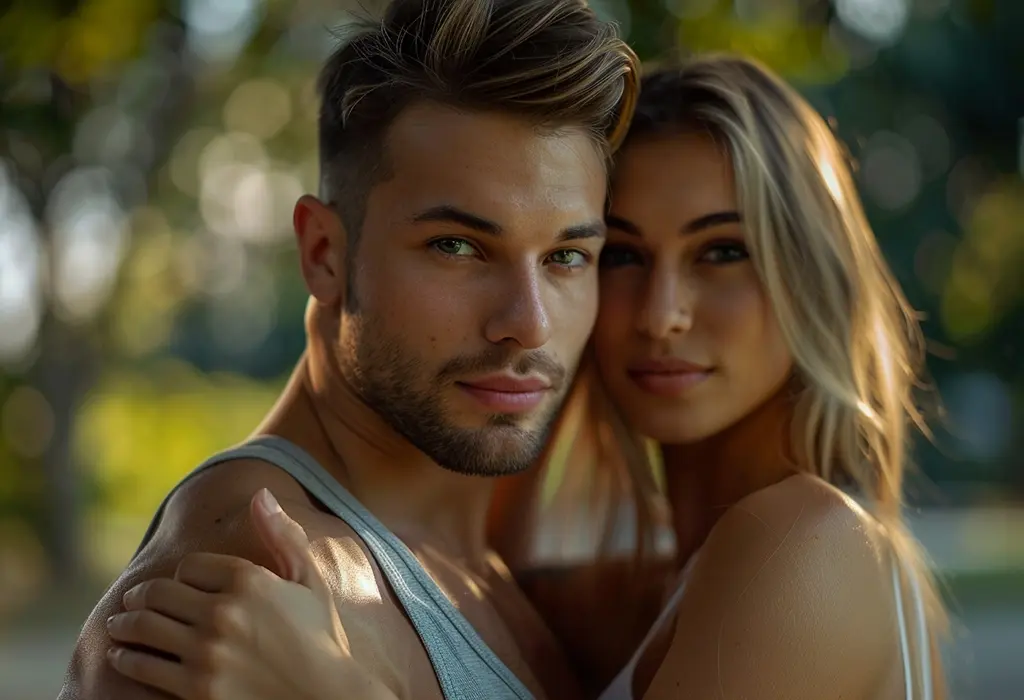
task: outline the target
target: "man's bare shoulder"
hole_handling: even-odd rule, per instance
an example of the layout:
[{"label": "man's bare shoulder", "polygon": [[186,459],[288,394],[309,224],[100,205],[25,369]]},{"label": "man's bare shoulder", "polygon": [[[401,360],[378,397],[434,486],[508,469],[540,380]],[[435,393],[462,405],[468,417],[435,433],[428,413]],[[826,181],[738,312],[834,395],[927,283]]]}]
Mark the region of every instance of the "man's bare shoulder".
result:
[{"label": "man's bare shoulder", "polygon": [[86,621],[73,654],[60,699],[65,700],[87,700],[116,697],[120,700],[164,698],[163,694],[150,691],[115,674],[105,660],[110,644],[105,625],[107,617],[121,611],[123,593],[143,581],[161,577],[173,577],[181,559],[192,552],[209,552],[232,555],[273,570],[274,564],[250,521],[250,501],[261,488],[270,488],[288,514],[306,530],[316,557],[335,596],[354,650],[363,649],[373,654],[383,674],[391,667],[386,652],[391,643],[404,647],[407,635],[412,634],[366,546],[351,528],[340,519],[322,510],[293,478],[275,466],[256,460],[233,460],[208,468],[185,481],[169,499],[152,537],[107,591]]}]

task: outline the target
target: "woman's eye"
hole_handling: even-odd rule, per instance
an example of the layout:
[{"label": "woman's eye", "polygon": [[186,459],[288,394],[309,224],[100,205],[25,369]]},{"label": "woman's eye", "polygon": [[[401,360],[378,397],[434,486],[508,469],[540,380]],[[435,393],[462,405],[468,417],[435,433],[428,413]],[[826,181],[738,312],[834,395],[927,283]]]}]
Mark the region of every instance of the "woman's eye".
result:
[{"label": "woman's eye", "polygon": [[474,255],[476,251],[472,245],[467,241],[457,238],[445,238],[432,241],[430,245],[445,256],[452,257],[462,257]]},{"label": "woman's eye", "polygon": [[577,269],[585,266],[588,262],[588,257],[583,251],[572,249],[554,251],[548,258],[552,263],[561,267]]},{"label": "woman's eye", "polygon": [[610,268],[628,265],[641,264],[643,260],[639,253],[633,248],[629,246],[620,244],[607,244],[602,250],[599,263],[602,268]]},{"label": "woman's eye", "polygon": [[705,249],[700,258],[702,261],[714,264],[727,264],[744,261],[749,259],[749,253],[744,245],[737,243],[721,243],[714,244]]}]

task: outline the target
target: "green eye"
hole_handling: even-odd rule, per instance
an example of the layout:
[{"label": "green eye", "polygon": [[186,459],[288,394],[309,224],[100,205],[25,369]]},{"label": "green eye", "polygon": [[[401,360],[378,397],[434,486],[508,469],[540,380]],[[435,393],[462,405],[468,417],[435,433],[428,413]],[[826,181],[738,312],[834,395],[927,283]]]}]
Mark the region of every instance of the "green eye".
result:
[{"label": "green eye", "polygon": [[433,241],[431,244],[436,250],[444,255],[451,257],[460,257],[472,255],[476,252],[471,244],[464,240],[456,238],[445,238]]},{"label": "green eye", "polygon": [[556,251],[549,256],[549,260],[554,264],[562,267],[571,268],[576,268],[583,267],[587,262],[587,257],[582,251],[571,249],[562,250]]}]

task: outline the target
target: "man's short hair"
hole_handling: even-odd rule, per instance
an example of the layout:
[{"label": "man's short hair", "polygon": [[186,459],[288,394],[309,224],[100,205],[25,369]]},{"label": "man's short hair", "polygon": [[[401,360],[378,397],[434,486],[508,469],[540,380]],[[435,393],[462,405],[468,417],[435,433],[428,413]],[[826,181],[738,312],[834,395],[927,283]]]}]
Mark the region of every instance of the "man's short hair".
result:
[{"label": "man's short hair", "polygon": [[414,102],[431,101],[459,108],[515,114],[546,128],[578,127],[588,132],[605,155],[610,155],[625,136],[637,94],[637,64],[635,55],[618,36],[614,25],[599,20],[583,0],[392,0],[381,21],[358,24],[354,35],[331,56],[320,74],[319,89],[322,102],[319,118],[321,197],[337,205],[352,244],[359,235],[371,187],[390,176],[385,135],[398,114]]}]

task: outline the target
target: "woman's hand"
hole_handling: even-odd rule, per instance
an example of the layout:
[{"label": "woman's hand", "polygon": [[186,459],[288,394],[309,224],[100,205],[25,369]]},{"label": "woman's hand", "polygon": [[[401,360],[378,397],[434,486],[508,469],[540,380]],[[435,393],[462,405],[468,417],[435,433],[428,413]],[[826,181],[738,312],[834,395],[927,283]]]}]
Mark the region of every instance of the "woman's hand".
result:
[{"label": "woman's hand", "polygon": [[174,579],[154,579],[137,585],[124,595],[125,611],[108,619],[108,629],[114,643],[108,659],[118,673],[183,700],[278,700],[282,698],[396,700],[396,696],[353,659],[331,593],[311,553],[305,531],[283,511],[266,488],[252,499],[252,515],[258,532],[274,558],[280,576],[242,558],[208,553],[190,554],[183,559]]}]

